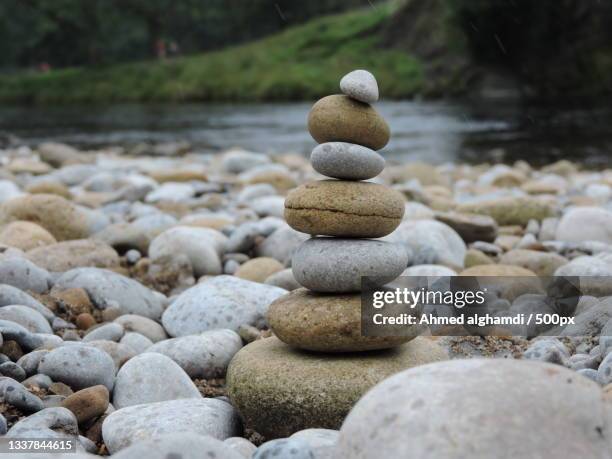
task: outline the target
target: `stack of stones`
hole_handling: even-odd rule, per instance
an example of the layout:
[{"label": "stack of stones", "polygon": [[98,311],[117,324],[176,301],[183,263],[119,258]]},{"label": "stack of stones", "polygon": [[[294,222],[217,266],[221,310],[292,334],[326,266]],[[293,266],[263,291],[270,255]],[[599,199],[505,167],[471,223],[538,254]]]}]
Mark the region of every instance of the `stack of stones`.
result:
[{"label": "stack of stones", "polygon": [[251,343],[236,354],[227,372],[228,394],[243,417],[246,425],[268,438],[289,436],[296,431],[308,428],[339,428],[349,410],[366,391],[386,377],[410,367],[446,358],[445,352],[431,341],[407,330],[400,336],[361,336],[361,276],[372,278],[368,285],[383,285],[399,276],[407,266],[408,256],[401,246],[375,239],[389,235],[401,222],[405,208],[403,195],[382,185],[363,181],[375,177],[382,172],[386,161],[375,151],[386,146],[390,135],[387,123],[370,104],[378,99],[378,85],[373,75],[361,69],[345,75],[340,84],[343,95],[332,95],[319,100],[311,110],[308,122],[310,133],[320,144],[312,151],[311,162],[315,170],[331,179],[308,183],[290,192],[285,203],[285,216],[290,227],[313,236],[297,248],[292,260],[292,270],[297,281],[304,287],[291,292],[272,303],[268,311],[268,322],[276,336]]},{"label": "stack of stones", "polygon": [[285,203],[285,216],[288,224],[297,230],[314,236],[297,249],[292,260],[292,268],[295,279],[303,287],[281,298],[270,306],[268,320],[276,336],[287,344],[303,350],[330,352],[353,352],[390,348],[408,341],[415,335],[383,337],[362,336],[360,324],[361,316],[361,276],[369,276],[369,286],[383,285],[399,276],[408,265],[408,257],[402,246],[374,239],[388,235],[401,223],[405,208],[403,195],[383,185],[363,181],[375,177],[382,172],[386,161],[375,151],[385,147],[391,134],[384,118],[369,104],[378,100],[378,87],[374,75],[364,70],[355,70],[341,80],[340,87],[344,95],[332,95],[319,100],[311,110],[308,121],[309,131],[318,144],[310,156],[314,170],[332,179],[307,183],[290,192]]}]

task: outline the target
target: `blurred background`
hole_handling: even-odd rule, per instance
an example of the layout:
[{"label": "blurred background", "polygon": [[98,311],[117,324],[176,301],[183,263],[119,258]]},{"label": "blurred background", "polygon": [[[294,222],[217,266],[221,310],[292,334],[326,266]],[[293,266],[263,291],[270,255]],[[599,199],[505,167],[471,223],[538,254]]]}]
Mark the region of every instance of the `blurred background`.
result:
[{"label": "blurred background", "polygon": [[309,151],[314,144],[306,130],[306,115],[313,102],[321,96],[338,92],[339,78],[355,68],[366,68],[377,76],[382,99],[377,106],[390,123],[393,135],[386,154],[439,163],[447,161],[511,161],[524,158],[535,164],[562,158],[579,160],[592,165],[608,164],[612,135],[609,99],[612,91],[612,2],[604,0],[321,0],[302,2],[291,0],[0,0],[0,129],[5,143],[17,136],[29,144],[53,139],[81,146],[136,145],[141,142],[187,141],[201,150],[214,151],[235,146],[262,152]]}]

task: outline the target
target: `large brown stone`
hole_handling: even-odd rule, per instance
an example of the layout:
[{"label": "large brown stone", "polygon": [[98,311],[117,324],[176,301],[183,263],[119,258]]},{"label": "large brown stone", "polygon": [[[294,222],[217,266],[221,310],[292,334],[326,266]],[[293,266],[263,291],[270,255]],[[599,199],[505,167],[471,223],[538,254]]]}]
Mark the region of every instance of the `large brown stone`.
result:
[{"label": "large brown stone", "polygon": [[48,230],[58,241],[86,238],[89,234],[89,230],[86,215],[82,212],[71,202],[57,195],[45,194],[36,194],[17,197],[3,203],[0,207],[0,225],[18,220],[34,222]]},{"label": "large brown stone", "polygon": [[390,129],[383,117],[370,105],[354,100],[344,95],[331,95],[318,100],[311,110],[308,119],[308,128],[313,138],[319,143],[338,141],[353,143],[365,146],[375,150],[380,150],[388,143],[390,136]]},{"label": "large brown stone", "polygon": [[66,241],[33,249],[27,252],[27,258],[37,265],[49,271],[63,272],[75,268],[82,267],[114,268],[119,267],[120,263],[119,257],[116,251],[109,245],[101,241],[94,239],[82,239],[78,240]]},{"label": "large brown stone", "polygon": [[56,239],[44,228],[34,223],[26,221],[14,221],[5,226],[0,233],[0,243],[26,251],[56,243]]},{"label": "large brown stone", "polygon": [[385,337],[361,336],[361,294],[317,294],[304,288],[300,288],[276,300],[269,306],[268,315],[268,321],[276,336],[285,343],[298,348],[313,351],[336,352],[364,351],[385,349],[398,346],[415,338],[418,331],[416,326],[414,335]]},{"label": "large brown stone", "polygon": [[242,349],[234,356],[227,373],[228,394],[249,427],[268,438],[286,437],[297,431],[309,428],[321,428],[338,429],[351,408],[367,390],[387,377],[405,369],[448,358],[447,353],[430,339],[419,337],[398,348],[364,353],[332,354],[325,355],[297,350],[288,346],[275,337],[255,341]]},{"label": "large brown stone", "polygon": [[383,185],[371,183],[334,180],[324,180],[305,184],[290,192],[285,202],[285,217],[289,225],[299,231],[313,235],[324,235],[342,237],[354,237],[375,238],[382,237],[394,231],[401,222],[405,208],[403,195]]}]

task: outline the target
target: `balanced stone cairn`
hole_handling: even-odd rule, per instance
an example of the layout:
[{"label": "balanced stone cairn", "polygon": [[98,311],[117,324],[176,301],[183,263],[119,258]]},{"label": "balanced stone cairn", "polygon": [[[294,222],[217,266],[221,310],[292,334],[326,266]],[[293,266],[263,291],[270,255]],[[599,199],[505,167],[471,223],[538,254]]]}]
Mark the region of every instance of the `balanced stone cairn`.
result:
[{"label": "balanced stone cairn", "polygon": [[326,96],[314,105],[308,119],[309,132],[319,144],[310,155],[314,170],[332,179],[307,183],[290,192],[285,202],[285,216],[288,224],[296,230],[315,236],[298,247],[292,259],[292,271],[297,282],[304,287],[281,298],[270,306],[268,317],[271,327],[278,338],[290,345],[304,350],[331,352],[349,352],[389,348],[411,340],[415,335],[383,337],[362,337],[360,322],[362,276],[369,276],[369,286],[380,286],[398,277],[407,266],[408,257],[402,246],[388,242],[372,240],[390,234],[401,222],[405,208],[403,195],[385,186],[362,181],[376,177],[384,169],[385,161],[377,151],[389,142],[390,132],[387,123],[370,104],[378,99],[378,87],[374,75],[364,70],[355,70],[341,80],[340,87],[344,95]]},{"label": "balanced stone cairn", "polygon": [[324,97],[313,106],[308,119],[309,132],[319,144],[311,153],[312,168],[331,179],[307,183],[291,191],[285,200],[285,217],[290,227],[314,236],[299,246],[292,257],[292,271],[297,282],[304,287],[293,291],[274,301],[268,308],[268,322],[276,337],[255,341],[236,354],[227,372],[228,394],[241,413],[247,425],[268,438],[287,436],[298,430],[313,427],[338,429],[352,406],[369,388],[390,375],[409,367],[447,358],[445,352],[430,340],[416,337],[417,330],[386,336],[361,336],[361,300],[362,276],[369,276],[368,287],[381,286],[398,277],[408,265],[408,255],[402,246],[373,238],[383,237],[394,231],[402,220],[405,204],[401,194],[383,185],[363,181],[377,176],[384,169],[385,161],[376,151],[387,145],[390,135],[388,124],[370,104],[378,100],[378,87],[374,75],[364,70],[355,70],[341,79],[340,88],[344,94]]}]

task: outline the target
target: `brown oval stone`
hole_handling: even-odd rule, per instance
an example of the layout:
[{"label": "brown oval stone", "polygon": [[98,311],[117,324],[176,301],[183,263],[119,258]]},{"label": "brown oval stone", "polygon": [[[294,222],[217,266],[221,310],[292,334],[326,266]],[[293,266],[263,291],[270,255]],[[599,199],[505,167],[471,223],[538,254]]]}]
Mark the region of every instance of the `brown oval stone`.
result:
[{"label": "brown oval stone", "polygon": [[268,321],[272,329],[278,338],[285,343],[298,348],[312,351],[339,352],[365,351],[392,348],[416,338],[419,328],[414,326],[414,334],[403,336],[361,336],[361,294],[318,294],[304,288],[300,288],[276,300],[269,306],[268,315]]},{"label": "brown oval stone", "polygon": [[313,235],[324,235],[340,237],[354,237],[375,238],[382,237],[394,231],[401,222],[405,208],[403,195],[382,185],[372,183],[334,180],[324,180],[305,184],[290,192],[285,202],[285,219],[290,226],[299,231]]},{"label": "brown oval stone", "polygon": [[313,138],[319,143],[338,141],[353,143],[365,146],[375,150],[381,149],[388,143],[390,136],[390,129],[383,117],[372,107],[368,104],[360,102],[343,95],[331,95],[321,99],[315,103],[309,114],[308,121],[308,128]]},{"label": "brown oval stone", "polygon": [[234,274],[237,277],[255,282],[263,283],[269,276],[284,269],[284,266],[280,262],[273,258],[267,257],[256,257],[246,262],[240,266]]},{"label": "brown oval stone", "polygon": [[79,391],[69,396],[62,402],[61,406],[68,409],[73,412],[79,424],[102,415],[108,407],[109,403],[109,391],[104,385],[97,385]]},{"label": "brown oval stone", "polygon": [[81,313],[76,317],[76,321],[75,322],[77,326],[80,330],[86,330],[95,325],[96,324],[96,320],[95,319],[91,314],[87,313]]}]

